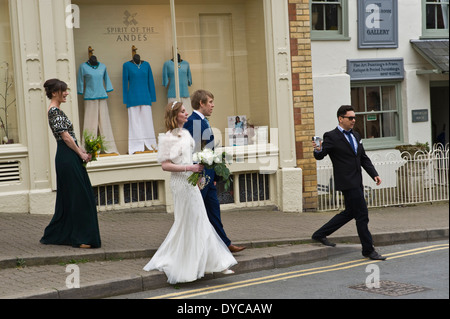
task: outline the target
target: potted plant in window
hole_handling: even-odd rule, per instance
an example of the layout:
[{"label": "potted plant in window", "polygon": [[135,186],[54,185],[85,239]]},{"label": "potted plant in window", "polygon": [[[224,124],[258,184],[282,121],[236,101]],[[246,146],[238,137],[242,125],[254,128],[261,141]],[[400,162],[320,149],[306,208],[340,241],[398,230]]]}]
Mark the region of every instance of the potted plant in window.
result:
[{"label": "potted plant in window", "polygon": [[430,150],[428,142],[424,143],[416,142],[416,144],[399,145],[395,148],[400,151],[402,158],[406,161],[404,165],[400,167],[397,172],[397,184],[403,200],[408,203],[422,201],[424,197],[426,188],[431,186],[427,177],[429,166],[429,150]]},{"label": "potted plant in window", "polygon": [[9,65],[6,61],[1,63],[5,65],[5,76],[3,79],[3,84],[5,86],[1,88],[0,95],[0,126],[2,134],[0,136],[3,135],[2,140],[1,139],[2,144],[10,144],[14,143],[14,140],[10,138],[8,128],[8,109],[15,104],[16,99],[14,98],[11,102],[9,97],[12,90],[13,83],[14,83],[13,79],[9,75]]}]

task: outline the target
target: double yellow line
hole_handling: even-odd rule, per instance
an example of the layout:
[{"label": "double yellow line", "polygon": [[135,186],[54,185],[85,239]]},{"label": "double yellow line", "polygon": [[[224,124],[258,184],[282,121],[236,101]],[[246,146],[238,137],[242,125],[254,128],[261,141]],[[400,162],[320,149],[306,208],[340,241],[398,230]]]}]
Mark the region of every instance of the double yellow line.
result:
[{"label": "double yellow line", "polygon": [[[172,299],[182,299],[194,297],[202,295],[220,292],[246,287],[289,279],[312,275],[321,273],[348,269],[378,262],[380,260],[369,260],[364,258],[332,265],[283,273],[251,279],[225,284],[180,292],[156,296],[148,299],[163,299],[167,298]],[[390,260],[430,252],[441,250],[449,248],[449,244],[441,244],[407,250],[384,255]]]}]

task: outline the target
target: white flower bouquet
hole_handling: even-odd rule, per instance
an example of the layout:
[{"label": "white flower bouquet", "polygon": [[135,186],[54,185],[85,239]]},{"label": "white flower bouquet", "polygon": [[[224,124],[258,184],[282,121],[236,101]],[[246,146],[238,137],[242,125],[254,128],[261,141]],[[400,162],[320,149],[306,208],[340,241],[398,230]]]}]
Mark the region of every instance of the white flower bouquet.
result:
[{"label": "white flower bouquet", "polygon": [[[230,172],[226,164],[227,154],[224,152],[220,154],[208,148],[206,148],[201,151],[193,154],[193,161],[197,163],[202,164],[205,168],[210,169],[214,169],[216,175],[222,177],[225,183],[224,187],[227,192],[230,186],[232,181]],[[206,176],[204,171],[201,173],[195,173],[191,174],[188,178],[189,183],[193,185],[198,185],[202,190],[209,182],[209,176]]]}]

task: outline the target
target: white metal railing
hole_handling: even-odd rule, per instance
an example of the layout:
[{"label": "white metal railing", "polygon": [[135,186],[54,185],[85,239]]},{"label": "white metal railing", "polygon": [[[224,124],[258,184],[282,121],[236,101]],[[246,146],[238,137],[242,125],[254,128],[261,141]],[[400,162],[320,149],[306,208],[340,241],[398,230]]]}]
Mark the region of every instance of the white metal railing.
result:
[{"label": "white metal railing", "polygon": [[[381,185],[377,186],[363,169],[363,182],[365,195],[368,207],[380,207],[437,201],[449,200],[449,145],[435,144],[429,152],[418,151],[414,155],[407,152],[392,151],[379,155],[374,155],[371,159],[382,180]],[[318,194],[318,211],[344,209],[344,203],[342,193],[334,188],[332,163],[327,158],[318,163],[317,172]]]}]

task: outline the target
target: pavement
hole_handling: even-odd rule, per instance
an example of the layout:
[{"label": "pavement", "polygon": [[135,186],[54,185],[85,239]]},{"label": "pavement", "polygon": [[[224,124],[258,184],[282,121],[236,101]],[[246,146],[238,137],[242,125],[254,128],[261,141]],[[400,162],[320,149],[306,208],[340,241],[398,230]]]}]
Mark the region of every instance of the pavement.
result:
[{"label": "pavement", "polygon": [[[99,222],[102,239],[102,247],[97,249],[84,249],[53,245],[42,245],[39,241],[52,216],[9,213],[0,213],[0,299],[71,299],[102,298],[169,286],[165,274],[158,271],[147,272],[142,269],[165,238],[173,222],[173,214],[140,210],[138,211],[108,212],[99,213]],[[235,211],[222,211],[222,220],[226,232],[233,244],[247,246],[246,250],[234,254],[239,263],[232,269],[237,273],[249,272],[311,262],[361,250],[354,222],[350,222],[329,237],[330,241],[337,243],[337,247],[327,247],[311,240],[311,234],[338,212],[322,212],[289,213],[263,208],[255,208]],[[399,243],[440,240],[449,238],[449,202],[445,201],[411,206],[376,208],[369,210],[369,225],[377,251],[383,255],[383,246]],[[80,288],[71,288],[73,277],[79,273]],[[205,276],[202,280],[225,276],[219,273]]]}]

